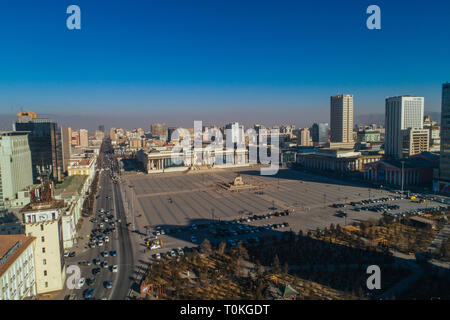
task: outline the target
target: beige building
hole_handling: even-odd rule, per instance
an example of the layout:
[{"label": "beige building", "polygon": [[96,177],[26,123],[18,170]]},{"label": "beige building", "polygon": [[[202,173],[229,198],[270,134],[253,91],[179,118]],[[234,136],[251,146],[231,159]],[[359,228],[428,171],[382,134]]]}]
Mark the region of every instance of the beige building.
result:
[{"label": "beige building", "polygon": [[23,235],[0,235],[0,300],[22,300],[36,295],[35,264],[35,237],[30,237]]},{"label": "beige building", "polygon": [[91,177],[89,178],[93,178],[95,174],[96,167],[95,165],[97,157],[95,156],[88,158],[84,158],[80,160],[72,161],[68,168],[68,176],[79,175],[85,175]]},{"label": "beige building", "polygon": [[403,138],[402,158],[406,158],[416,154],[429,151],[429,129],[420,129],[410,128],[406,130],[402,130]]},{"label": "beige building", "polygon": [[89,139],[88,130],[84,129],[80,129],[79,131],[80,139],[80,146],[85,147],[89,147]]},{"label": "beige building", "polygon": [[298,144],[301,146],[312,146],[313,144],[312,139],[309,128],[302,128],[298,130]]},{"label": "beige building", "polygon": [[35,249],[35,260],[36,286],[37,294],[39,294],[62,290],[64,286],[65,276],[65,268],[64,259],[62,222],[61,218],[64,208],[64,201],[56,201],[54,200],[47,203],[38,203],[30,204],[21,210],[24,219],[25,229],[25,234],[36,238]]},{"label": "beige building", "polygon": [[354,150],[320,149],[320,152],[308,153],[301,153],[297,154],[297,163],[306,168],[324,171],[343,172],[354,172],[358,171],[363,172],[365,163],[367,164],[381,160],[382,156],[381,154],[363,154],[360,152],[355,152]]},{"label": "beige building", "polygon": [[345,94],[346,95],[331,96],[330,120],[331,134],[330,141],[333,143],[349,143],[354,141],[353,138],[353,95]]}]

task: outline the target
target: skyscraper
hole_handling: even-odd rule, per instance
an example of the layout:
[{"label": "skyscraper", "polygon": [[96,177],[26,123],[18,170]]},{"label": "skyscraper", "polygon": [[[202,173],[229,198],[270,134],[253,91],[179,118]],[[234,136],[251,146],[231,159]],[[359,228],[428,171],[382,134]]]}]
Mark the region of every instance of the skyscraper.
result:
[{"label": "skyscraper", "polygon": [[325,145],[328,141],[328,133],[329,127],[328,123],[314,123],[311,130],[311,135],[313,144],[318,146]]},{"label": "skyscraper", "polygon": [[442,89],[442,98],[441,121],[441,137],[440,160],[440,166],[439,179],[441,182],[449,184],[450,182],[450,83],[444,83]]},{"label": "skyscraper", "polygon": [[424,101],[423,97],[406,96],[390,97],[386,99],[385,112],[385,125],[386,129],[385,134],[385,154],[394,158],[402,158],[405,151],[403,146],[409,144],[404,140],[408,137],[414,137],[414,135],[410,135],[408,129],[423,129]]},{"label": "skyscraper", "polygon": [[28,141],[31,152],[33,175],[33,179],[34,183],[39,183],[41,175],[49,175],[52,179],[60,181],[62,178],[62,160],[61,139],[57,124],[50,119],[38,118],[36,114],[31,112],[22,112],[17,115],[19,117],[14,125],[14,131],[29,131]]},{"label": "skyscraper", "polygon": [[67,169],[69,165],[69,161],[71,156],[71,142],[72,138],[71,133],[71,128],[69,127],[60,127],[61,144],[62,154],[62,162],[63,172],[67,172]]},{"label": "skyscraper", "polygon": [[13,132],[9,131],[5,132],[0,132],[0,191],[2,199],[0,201],[4,203],[5,200],[11,200],[16,198],[18,192],[33,184],[32,173],[31,154],[28,142],[27,132]]},{"label": "skyscraper", "polygon": [[345,95],[332,96],[331,99],[330,117],[331,133],[330,141],[336,143],[349,143],[353,142],[353,95],[347,94],[343,94]]},{"label": "skyscraper", "polygon": [[297,137],[298,141],[298,145],[303,146],[312,146],[312,142],[309,128],[300,128],[299,130],[298,128],[298,133]]},{"label": "skyscraper", "polygon": [[89,139],[88,130],[84,129],[80,129],[79,131],[80,139],[80,146],[83,147],[89,147]]}]

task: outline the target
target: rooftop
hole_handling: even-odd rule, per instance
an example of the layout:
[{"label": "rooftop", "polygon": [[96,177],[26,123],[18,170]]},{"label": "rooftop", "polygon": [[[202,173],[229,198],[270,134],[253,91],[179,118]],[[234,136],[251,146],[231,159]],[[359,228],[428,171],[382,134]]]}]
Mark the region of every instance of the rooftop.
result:
[{"label": "rooftop", "polygon": [[23,235],[0,235],[0,275],[2,275],[12,264],[25,250],[35,239],[35,237],[30,237]]},{"label": "rooftop", "polygon": [[85,182],[88,177],[84,175],[74,175],[72,176],[66,177],[63,182],[55,185],[56,193],[59,194],[69,194],[80,193]]}]

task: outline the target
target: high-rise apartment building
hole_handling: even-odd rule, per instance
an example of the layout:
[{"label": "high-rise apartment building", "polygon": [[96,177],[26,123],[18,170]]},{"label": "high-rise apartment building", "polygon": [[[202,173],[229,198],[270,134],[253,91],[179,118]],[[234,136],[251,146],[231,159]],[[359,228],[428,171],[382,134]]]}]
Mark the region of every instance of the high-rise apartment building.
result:
[{"label": "high-rise apartment building", "polygon": [[84,129],[80,129],[79,131],[80,139],[80,146],[83,147],[89,147],[89,137],[88,130]]},{"label": "high-rise apartment building", "polygon": [[60,127],[61,144],[62,154],[62,162],[63,172],[67,172],[67,169],[69,165],[69,161],[71,156],[71,143],[72,139],[71,132],[71,128],[69,127]]},{"label": "high-rise apartment building", "polygon": [[14,132],[8,131],[4,132],[0,131],[0,197],[1,197],[0,201],[4,204],[6,200],[12,200],[16,198],[19,191],[33,184],[31,153],[28,142],[28,137],[26,132]]},{"label": "high-rise apartment building", "polygon": [[397,97],[387,98],[385,108],[385,154],[394,158],[402,158],[405,152],[404,148],[405,145],[404,136],[414,137],[403,130],[414,129],[423,129],[424,101],[424,97],[404,96],[399,96]]},{"label": "high-rise apartment building", "polygon": [[440,136],[441,140],[440,157],[440,161],[439,180],[444,184],[450,184],[450,83],[444,83],[442,89],[442,98],[441,121],[441,132]]},{"label": "high-rise apartment building", "polygon": [[353,100],[353,95],[347,94],[342,95],[334,96],[331,97],[330,120],[331,132],[330,137],[330,141],[334,143],[349,143],[353,142],[353,115],[354,111]]},{"label": "high-rise apartment building", "polygon": [[49,176],[53,179],[58,181],[62,180],[62,147],[60,133],[57,124],[50,119],[38,118],[36,114],[31,112],[22,112],[18,114],[18,118],[14,125],[14,131],[28,131],[28,141],[31,152],[33,175],[33,179],[36,184],[40,181],[41,176]]},{"label": "high-rise apartment building", "polygon": [[302,129],[298,129],[298,133],[297,137],[298,141],[298,145],[303,146],[312,146],[312,141],[309,128],[300,128]]}]

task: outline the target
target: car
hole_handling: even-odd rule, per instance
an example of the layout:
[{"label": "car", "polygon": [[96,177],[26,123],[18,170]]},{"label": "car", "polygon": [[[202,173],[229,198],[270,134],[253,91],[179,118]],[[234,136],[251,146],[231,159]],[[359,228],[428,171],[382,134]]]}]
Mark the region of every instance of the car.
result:
[{"label": "car", "polygon": [[90,260],[86,262],[87,267],[88,266],[91,266],[93,264],[92,261],[91,262]]},{"label": "car", "polygon": [[109,266],[107,261],[105,261],[102,263],[102,267],[104,268],[108,268]]},{"label": "car", "polygon": [[110,239],[107,235],[105,238],[105,242],[109,242],[110,240]]},{"label": "car", "polygon": [[191,242],[196,243],[197,243],[198,240],[197,239],[195,236],[191,236]]},{"label": "car", "polygon": [[176,255],[176,254],[175,250],[171,250],[170,252],[170,256],[173,257],[177,256]]},{"label": "car", "polygon": [[105,288],[107,289],[111,289],[112,287],[112,282],[113,284],[112,280],[107,280],[109,281],[105,281],[104,284]]},{"label": "car", "polygon": [[117,254],[116,250],[112,250],[111,252],[110,250],[110,256],[114,257],[118,255]]},{"label": "car", "polygon": [[95,275],[101,271],[101,269],[97,267],[98,268],[93,268],[92,270],[92,274]]},{"label": "car", "polygon": [[118,271],[118,265],[113,265],[111,271],[115,273],[119,272]]},{"label": "car", "polygon": [[178,255],[183,255],[184,253],[182,248],[177,248]]},{"label": "car", "polygon": [[64,253],[64,257],[68,258],[70,254],[71,253],[67,251],[65,252]]},{"label": "car", "polygon": [[101,264],[101,260],[98,258],[97,258],[93,260],[94,264],[96,265],[100,265]]},{"label": "car", "polygon": [[156,253],[154,256],[155,259],[161,259],[161,254],[160,253]]},{"label": "car", "polygon": [[103,246],[104,244],[105,243],[101,240],[99,241],[98,242],[98,246]]},{"label": "car", "polygon": [[93,298],[94,290],[93,288],[89,288],[91,289],[87,289],[84,293],[84,298],[87,299],[91,299]]},{"label": "car", "polygon": [[84,285],[86,283],[86,279],[83,277],[79,279],[78,282],[78,288],[81,289]]},{"label": "car", "polygon": [[104,251],[103,253],[102,251],[102,256],[104,257],[108,257],[109,256],[109,252],[108,251]]}]

